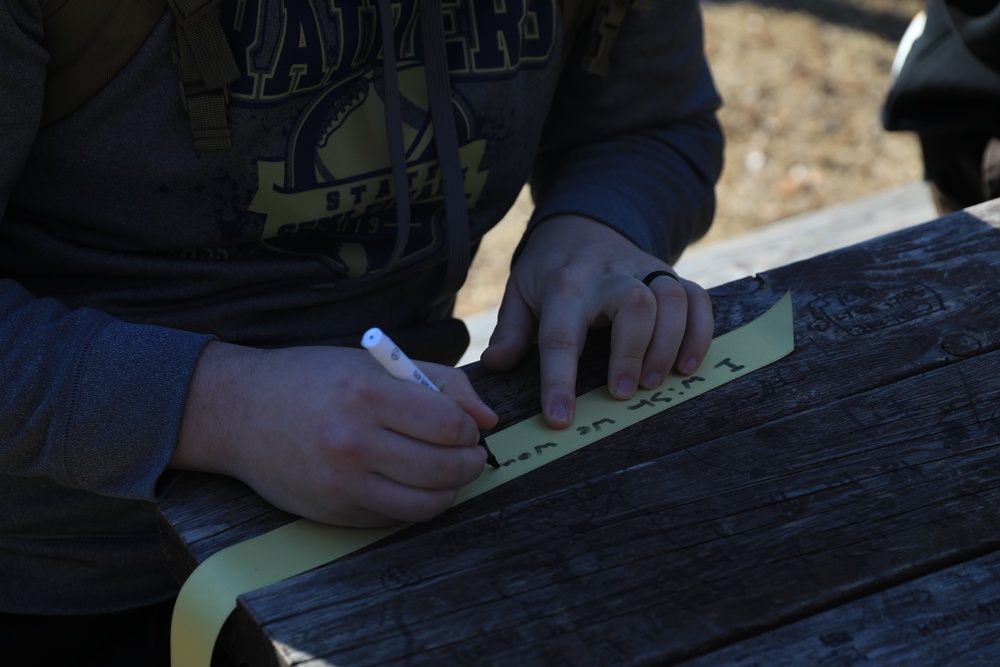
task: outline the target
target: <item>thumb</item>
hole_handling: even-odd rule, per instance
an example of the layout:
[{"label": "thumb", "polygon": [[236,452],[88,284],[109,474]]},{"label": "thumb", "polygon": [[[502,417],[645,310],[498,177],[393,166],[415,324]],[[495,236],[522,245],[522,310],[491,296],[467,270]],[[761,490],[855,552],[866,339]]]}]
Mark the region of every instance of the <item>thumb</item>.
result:
[{"label": "thumb", "polygon": [[537,328],[537,320],[525,301],[521,297],[510,285],[504,296],[499,310],[497,324],[490,338],[489,344],[480,357],[485,368],[500,371],[508,370],[521,360],[534,340]]}]

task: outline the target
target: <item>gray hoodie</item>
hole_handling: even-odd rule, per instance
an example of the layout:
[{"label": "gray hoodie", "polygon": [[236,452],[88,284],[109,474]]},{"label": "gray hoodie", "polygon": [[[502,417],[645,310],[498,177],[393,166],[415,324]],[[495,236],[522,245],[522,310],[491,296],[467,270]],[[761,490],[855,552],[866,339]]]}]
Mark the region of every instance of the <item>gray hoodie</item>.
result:
[{"label": "gray hoodie", "polygon": [[[356,341],[369,325],[398,331],[445,316],[455,290],[442,288],[458,234],[444,201],[423,46],[416,1],[397,2],[394,79],[400,90],[403,152],[389,150],[385,137],[385,87],[375,3],[362,0],[284,3],[267,0],[221,0],[218,12],[242,75],[231,87],[227,111],[234,147],[218,152],[195,152],[171,54],[175,23],[169,11],[122,72],[77,112],[39,130],[45,69],[41,0],[3,0],[0,11],[0,399],[0,612],[83,613],[123,609],[164,599],[177,591],[161,562],[154,519],[155,502],[165,488],[190,376],[202,346],[213,338],[258,347]],[[660,258],[672,260],[710,225],[723,138],[714,115],[719,103],[703,53],[697,0],[652,3],[651,9],[626,13],[604,78],[579,70],[573,58],[562,68],[562,27],[557,0],[497,3],[465,0],[446,4],[444,41],[467,214],[467,234],[471,247],[502,217],[530,177],[537,207],[529,229],[554,213],[573,212],[601,220]],[[404,161],[410,213],[398,215],[392,169]],[[405,245],[394,253],[401,223],[408,228]]]}]

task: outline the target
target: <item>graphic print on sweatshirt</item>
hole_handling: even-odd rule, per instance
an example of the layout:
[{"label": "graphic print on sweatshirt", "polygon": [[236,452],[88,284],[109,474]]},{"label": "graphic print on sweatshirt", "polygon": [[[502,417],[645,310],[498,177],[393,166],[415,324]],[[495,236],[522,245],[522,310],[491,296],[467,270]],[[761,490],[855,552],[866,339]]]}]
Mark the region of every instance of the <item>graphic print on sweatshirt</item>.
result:
[{"label": "graphic print on sweatshirt", "polygon": [[[334,272],[352,278],[375,275],[384,268],[396,236],[396,197],[385,124],[382,48],[376,0],[243,0],[221,4],[220,16],[243,76],[230,87],[230,105],[258,109],[300,101],[302,110],[288,131],[284,154],[257,160],[258,187],[249,209],[265,218],[262,241],[270,250],[321,258]],[[481,163],[488,137],[470,104],[457,91],[463,81],[510,78],[521,68],[546,66],[555,45],[555,0],[444,1],[445,46],[452,85],[451,97],[468,206],[474,208],[490,174]],[[396,73],[402,100],[403,135],[412,219],[409,241],[400,260],[401,266],[422,260],[442,249],[443,192],[429,100],[417,1],[392,2],[395,24]]]}]

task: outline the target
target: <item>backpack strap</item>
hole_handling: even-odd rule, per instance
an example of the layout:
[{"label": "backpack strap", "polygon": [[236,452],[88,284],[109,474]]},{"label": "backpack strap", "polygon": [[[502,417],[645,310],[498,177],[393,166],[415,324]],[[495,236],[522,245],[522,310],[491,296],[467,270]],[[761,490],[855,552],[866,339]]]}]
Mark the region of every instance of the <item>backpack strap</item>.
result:
[{"label": "backpack strap", "polygon": [[226,106],[228,102],[228,85],[241,76],[221,26],[216,9],[219,0],[166,0],[175,15],[177,37],[174,54],[179,70],[179,86],[184,107],[189,116],[195,150],[206,151],[222,150],[231,147],[231,133],[226,115]]},{"label": "backpack strap", "polygon": [[[610,53],[628,9],[647,10],[651,7],[651,0],[563,0],[563,16],[567,34],[574,41],[579,38],[579,29],[582,23],[589,19],[590,25],[587,35],[588,42],[580,64],[580,70],[601,76],[606,76],[610,69]],[[570,43],[564,51],[564,66],[574,45]]]},{"label": "backpack strap", "polygon": [[45,5],[43,46],[49,54],[43,103],[42,126],[50,125],[75,111],[112,80],[136,53],[166,9],[166,0],[145,1],[131,0],[91,0],[87,2],[75,2],[71,0],[51,0]]},{"label": "backpack strap", "polygon": [[231,136],[226,115],[228,85],[240,77],[240,73],[221,27],[216,10],[218,0],[49,0],[45,7],[43,46],[51,56],[47,68],[42,120],[43,127],[62,119],[78,109],[113,79],[132,58],[146,40],[169,5],[175,16],[177,38],[173,52],[178,65],[182,103],[189,116],[195,150],[219,150],[231,147]]},{"label": "backpack strap", "polygon": [[579,39],[581,27],[587,19],[592,17],[594,10],[602,0],[561,0],[561,7],[564,30],[564,39],[562,63],[564,69],[567,64],[575,44]]}]

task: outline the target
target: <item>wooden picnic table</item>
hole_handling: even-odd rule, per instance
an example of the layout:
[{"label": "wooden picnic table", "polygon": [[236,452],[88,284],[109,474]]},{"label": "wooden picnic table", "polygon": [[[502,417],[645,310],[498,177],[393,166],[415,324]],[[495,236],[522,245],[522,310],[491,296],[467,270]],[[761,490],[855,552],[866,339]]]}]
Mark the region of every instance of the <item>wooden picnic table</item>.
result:
[{"label": "wooden picnic table", "polygon": [[[220,641],[250,665],[574,665],[919,665],[1000,664],[1000,230],[1000,203],[989,204],[712,289],[717,335],[754,319],[789,289],[794,294],[796,351],[776,363],[694,398],[342,559],[241,597]],[[185,473],[161,505],[163,541],[175,576],[183,582],[197,564],[216,551],[292,521],[235,480]],[[501,416],[500,429],[538,412],[537,370],[531,359],[509,374],[490,373],[474,363],[466,368],[475,386]],[[605,383],[607,337],[595,333],[581,364],[580,393]]]}]

